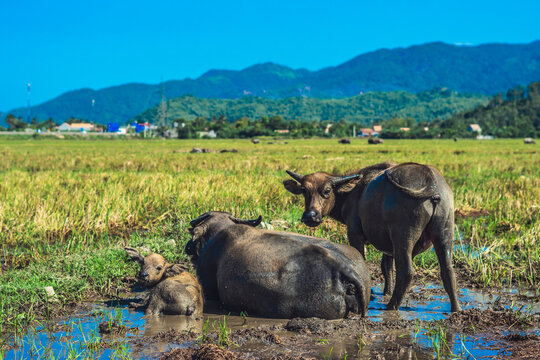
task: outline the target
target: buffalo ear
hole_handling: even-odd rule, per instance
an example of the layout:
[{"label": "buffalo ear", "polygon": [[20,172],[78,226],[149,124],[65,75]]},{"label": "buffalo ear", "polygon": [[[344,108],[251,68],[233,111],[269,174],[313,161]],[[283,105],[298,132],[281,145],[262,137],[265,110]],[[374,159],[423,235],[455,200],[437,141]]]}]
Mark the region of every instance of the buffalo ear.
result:
[{"label": "buffalo ear", "polygon": [[297,182],[294,180],[288,179],[283,181],[283,186],[284,184],[285,189],[292,193],[296,195],[302,194],[303,192],[302,186]]},{"label": "buffalo ear", "polygon": [[256,219],[251,220],[247,220],[236,218],[232,216],[230,218],[234,223],[239,224],[248,225],[254,227],[258,226],[261,222],[262,220],[262,216],[260,216]]},{"label": "buffalo ear", "polygon": [[136,262],[140,265],[144,265],[144,258],[136,249],[129,247],[125,247],[125,249],[128,255],[132,260]]},{"label": "buffalo ear", "polygon": [[174,265],[169,265],[166,269],[163,275],[164,278],[169,278],[182,273],[188,270],[188,268],[183,264],[172,264]]},{"label": "buffalo ear", "polygon": [[341,184],[335,185],[336,192],[341,194],[350,192],[351,191],[355,188],[358,183],[359,178],[350,178],[352,179],[348,179],[348,181],[340,183]]}]

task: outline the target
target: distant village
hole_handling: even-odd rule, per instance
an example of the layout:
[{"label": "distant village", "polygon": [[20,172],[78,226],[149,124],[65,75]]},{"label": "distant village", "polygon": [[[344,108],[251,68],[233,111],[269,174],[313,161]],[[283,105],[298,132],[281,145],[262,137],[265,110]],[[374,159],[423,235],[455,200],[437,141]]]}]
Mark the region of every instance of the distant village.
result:
[{"label": "distant village", "polygon": [[[114,123],[109,123],[105,129],[101,127],[88,123],[81,122],[79,123],[70,123],[65,122],[56,128],[58,132],[73,132],[88,133],[90,132],[101,133],[105,132],[123,135],[131,133],[139,134],[148,131],[158,131],[158,126],[147,123],[134,123],[124,126],[120,126]],[[378,137],[383,130],[382,125],[375,125],[371,128],[360,128],[358,133],[353,132],[352,137]],[[481,127],[477,124],[469,124],[468,130],[477,134],[476,139],[493,139],[493,136],[481,135]],[[202,131],[195,132],[199,138],[218,138],[217,133],[213,130],[206,128]],[[286,136],[292,132],[288,129],[273,129],[275,134]],[[166,137],[177,137],[176,127],[171,130],[169,129]],[[329,137],[332,124],[328,124],[323,132]],[[408,132],[412,129],[408,127],[400,127],[399,130],[403,132]],[[429,127],[423,127],[423,131],[429,131]]]},{"label": "distant village", "polygon": [[[183,138],[181,134],[183,129],[186,127],[186,123],[174,123],[173,127],[158,126],[150,123],[138,123],[134,122],[126,125],[121,126],[117,123],[110,123],[106,125],[90,123],[75,119],[70,122],[65,122],[59,125],[45,130],[41,129],[36,129],[29,126],[22,129],[18,129],[17,133],[23,133],[30,134],[34,133],[43,134],[61,133],[82,135],[88,134],[133,135],[148,136],[153,137],[157,136],[167,138]],[[325,125],[323,133],[325,137],[342,136],[363,137],[367,138],[376,137],[389,137],[384,135],[383,125],[377,125],[356,129],[356,124],[350,124],[350,129],[347,133],[333,134],[332,129],[335,123],[330,123]],[[201,130],[192,131],[192,136],[186,136],[185,138],[219,138],[219,131],[206,127]],[[482,130],[479,124],[469,124],[467,128],[470,137],[482,140],[494,139],[492,135],[483,135]],[[291,137],[299,130],[286,128],[272,129],[272,134],[265,134],[272,136],[278,136]],[[394,126],[393,132],[398,131],[405,135],[411,131],[411,127],[399,127],[397,130]],[[426,133],[431,130],[427,125],[420,128]],[[12,129],[6,132],[13,133]]]}]

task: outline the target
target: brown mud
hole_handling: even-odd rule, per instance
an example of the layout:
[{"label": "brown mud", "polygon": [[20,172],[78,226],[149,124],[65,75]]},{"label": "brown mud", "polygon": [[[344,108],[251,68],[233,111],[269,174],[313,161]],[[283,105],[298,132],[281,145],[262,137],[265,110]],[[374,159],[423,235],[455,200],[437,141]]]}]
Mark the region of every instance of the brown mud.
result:
[{"label": "brown mud", "polygon": [[[243,314],[231,314],[210,302],[203,317],[199,319],[173,315],[151,316],[128,309],[127,305],[137,294],[131,293],[129,299],[84,304],[62,308],[72,322],[54,321],[35,333],[29,343],[39,338],[44,347],[49,346],[60,355],[68,342],[81,342],[81,334],[88,340],[90,334],[99,334],[97,349],[99,358],[109,358],[113,349],[120,341],[125,343],[131,357],[142,359],[335,359],[410,359],[431,359],[438,354],[442,358],[538,358],[540,330],[540,307],[537,294],[509,289],[489,289],[480,291],[472,288],[460,288],[460,301],[464,309],[457,313],[450,313],[448,297],[440,286],[428,283],[417,283],[408,293],[399,311],[384,310],[387,299],[382,294],[382,283],[373,288],[373,298],[366,319],[354,314],[347,319],[325,320],[316,318],[298,319],[265,319]],[[14,348],[6,346],[4,359],[26,358],[30,347],[23,342]]]},{"label": "brown mud", "polygon": [[[328,320],[315,318],[283,320],[243,317],[236,315],[225,316],[229,329],[228,342],[219,348],[220,338],[217,328],[211,329],[203,342],[197,331],[179,333],[175,330],[165,330],[145,340],[158,344],[164,338],[172,349],[163,353],[161,359],[200,359],[203,354],[208,359],[338,359],[349,358],[398,359],[405,358],[432,359],[435,353],[427,335],[431,329],[443,329],[446,343],[442,358],[454,358],[459,353],[476,357],[513,357],[516,353],[525,358],[536,353],[539,338],[540,318],[538,306],[530,306],[531,312],[522,311],[526,306],[535,302],[537,298],[510,292],[498,297],[488,293],[477,293],[470,289],[462,289],[470,294],[462,297],[471,307],[450,315],[443,304],[447,302],[446,293],[440,287],[420,285],[415,288],[408,297],[410,308],[398,311],[380,310],[384,304],[382,296],[376,292],[367,318],[352,316],[346,319]],[[211,309],[212,314],[205,314],[205,319],[214,324],[224,319],[219,310]],[[435,305],[436,310],[428,306],[423,309],[422,304]],[[519,348],[514,344],[519,341],[525,346]],[[519,308],[511,308],[512,304],[519,304]],[[143,350],[141,358],[145,357]],[[415,312],[414,307],[420,308]]]}]

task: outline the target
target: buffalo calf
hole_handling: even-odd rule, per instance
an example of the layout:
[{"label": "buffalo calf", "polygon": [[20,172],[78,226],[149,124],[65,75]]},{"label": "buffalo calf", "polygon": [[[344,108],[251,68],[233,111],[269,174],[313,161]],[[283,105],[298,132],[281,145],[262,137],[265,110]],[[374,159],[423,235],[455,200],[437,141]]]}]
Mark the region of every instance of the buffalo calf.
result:
[{"label": "buffalo calf", "polygon": [[202,314],[203,304],[202,294],[200,285],[196,277],[186,271],[186,267],[180,264],[168,264],[161,255],[154,253],[144,257],[135,249],[126,246],[125,250],[130,257],[141,266],[140,270],[136,276],[139,283],[144,286],[151,289],[150,293],[146,300],[141,305],[133,305],[138,308],[145,308],[146,315],[157,315],[161,313],[175,315],[184,315],[197,317]]}]

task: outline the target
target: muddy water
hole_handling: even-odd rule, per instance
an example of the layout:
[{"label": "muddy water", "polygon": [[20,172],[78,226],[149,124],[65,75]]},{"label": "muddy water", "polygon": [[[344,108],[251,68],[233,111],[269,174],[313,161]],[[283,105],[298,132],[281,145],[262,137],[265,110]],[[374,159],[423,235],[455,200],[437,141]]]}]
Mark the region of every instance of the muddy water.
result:
[{"label": "muddy water", "polygon": [[[174,348],[194,347],[198,335],[202,334],[204,326],[211,332],[218,332],[220,324],[225,323],[232,333],[247,329],[266,329],[278,338],[279,342],[246,340],[235,349],[247,354],[258,357],[271,357],[275,352],[296,354],[301,353],[320,358],[370,358],[377,354],[389,353],[392,358],[432,359],[442,348],[446,354],[452,352],[455,356],[481,358],[504,353],[505,342],[489,341],[480,336],[457,334],[446,331],[441,333],[425,327],[363,331],[361,338],[354,338],[330,335],[322,337],[291,332],[284,329],[288,319],[267,319],[245,316],[228,315],[216,308],[211,309],[202,320],[197,321],[181,316],[145,317],[143,313],[130,310],[125,306],[116,306],[99,303],[87,305],[71,318],[63,321],[47,323],[22,337],[14,339],[15,347],[3,355],[5,359],[52,358],[68,358],[77,354],[82,358],[110,359],[128,356],[141,359],[153,359]],[[386,311],[381,284],[373,289],[374,297],[370,304],[367,320],[377,323],[395,323],[400,321],[415,320],[429,321],[448,318],[450,310],[447,294],[438,286],[426,283],[411,290],[399,311]],[[493,294],[472,289],[461,289],[460,301],[464,309],[487,309],[495,306],[519,308],[523,306],[536,313],[540,312],[539,303],[531,305],[530,301],[516,302],[512,304],[508,301],[499,303],[498,297],[506,294],[515,295],[516,290],[508,290]],[[191,331],[197,335],[174,341],[157,336],[173,329],[178,333]],[[121,324],[121,334],[107,334],[108,324]],[[531,331],[536,335],[540,334],[539,328]],[[338,324],[343,320],[335,320],[330,323]],[[105,328],[100,334],[99,323]]]}]

